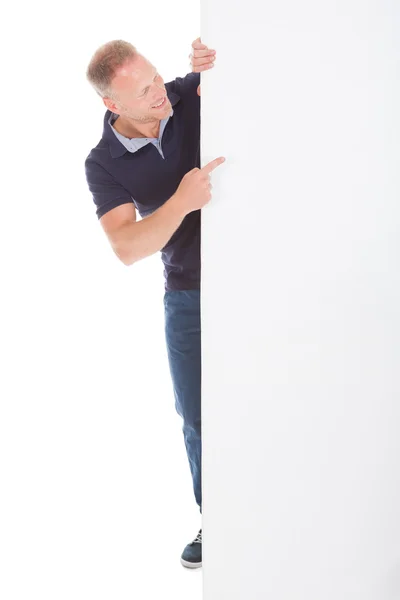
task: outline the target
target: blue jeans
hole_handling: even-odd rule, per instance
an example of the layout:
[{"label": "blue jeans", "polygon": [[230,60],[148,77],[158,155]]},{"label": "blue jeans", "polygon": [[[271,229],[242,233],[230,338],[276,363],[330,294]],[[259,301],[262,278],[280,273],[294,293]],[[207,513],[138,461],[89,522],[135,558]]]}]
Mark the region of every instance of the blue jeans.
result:
[{"label": "blue jeans", "polygon": [[193,487],[196,501],[201,510],[202,497],[201,476],[201,332],[200,309],[200,290],[190,290],[188,291],[167,291],[164,296],[165,322],[165,331],[169,363],[175,398],[175,406],[178,413],[183,418],[183,432],[186,449],[193,481]]}]

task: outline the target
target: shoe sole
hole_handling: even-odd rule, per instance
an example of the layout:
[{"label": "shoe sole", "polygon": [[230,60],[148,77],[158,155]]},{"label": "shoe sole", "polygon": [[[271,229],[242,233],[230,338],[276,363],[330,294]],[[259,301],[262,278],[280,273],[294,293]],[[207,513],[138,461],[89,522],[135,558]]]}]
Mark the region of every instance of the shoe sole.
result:
[{"label": "shoe sole", "polygon": [[185,567],[190,569],[194,569],[202,567],[202,562],[195,563],[186,561],[182,559],[181,560],[181,564]]}]

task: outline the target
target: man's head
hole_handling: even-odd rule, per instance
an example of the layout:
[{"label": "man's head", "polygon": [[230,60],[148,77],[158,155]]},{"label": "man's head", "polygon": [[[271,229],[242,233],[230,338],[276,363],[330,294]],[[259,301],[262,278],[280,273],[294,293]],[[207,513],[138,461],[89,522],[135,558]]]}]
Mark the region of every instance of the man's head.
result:
[{"label": "man's head", "polygon": [[[89,64],[86,75],[88,80],[103,100],[106,107],[114,113],[131,120],[137,121],[143,124],[159,121],[167,117],[171,111],[171,105],[167,95],[163,79],[152,64],[143,56],[139,53],[133,45],[122,40],[115,40],[105,44],[96,51]],[[161,107],[155,107],[162,101]]]}]

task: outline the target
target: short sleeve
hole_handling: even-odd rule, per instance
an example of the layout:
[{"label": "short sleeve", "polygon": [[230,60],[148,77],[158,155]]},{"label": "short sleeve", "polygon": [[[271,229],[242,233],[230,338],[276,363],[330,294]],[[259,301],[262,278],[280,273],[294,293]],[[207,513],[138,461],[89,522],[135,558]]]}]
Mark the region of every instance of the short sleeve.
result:
[{"label": "short sleeve", "polygon": [[193,96],[197,99],[199,97],[197,93],[197,89],[200,84],[200,73],[190,72],[184,77],[177,77],[174,82],[175,84],[177,93],[183,96]]},{"label": "short sleeve", "polygon": [[133,203],[133,198],[125,188],[116,182],[110,174],[100,165],[88,157],[85,162],[85,173],[89,189],[92,194],[94,203],[96,206],[96,214],[99,219],[105,214],[111,210],[123,204],[129,203]]}]

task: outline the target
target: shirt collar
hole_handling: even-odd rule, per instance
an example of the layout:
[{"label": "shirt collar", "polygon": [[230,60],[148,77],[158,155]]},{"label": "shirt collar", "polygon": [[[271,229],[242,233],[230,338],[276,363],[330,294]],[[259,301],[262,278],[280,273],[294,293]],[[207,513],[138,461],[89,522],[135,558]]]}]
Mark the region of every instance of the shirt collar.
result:
[{"label": "shirt collar", "polygon": [[[116,115],[109,110],[107,110],[104,117],[103,124],[103,140],[106,141],[109,147],[112,158],[119,158],[128,151],[122,142],[118,139],[112,126],[112,124],[115,119],[117,115]],[[181,97],[174,92],[172,92],[169,88],[167,83],[166,86],[167,94],[173,108],[179,101]],[[111,122],[111,124],[109,123],[109,119]]]}]

